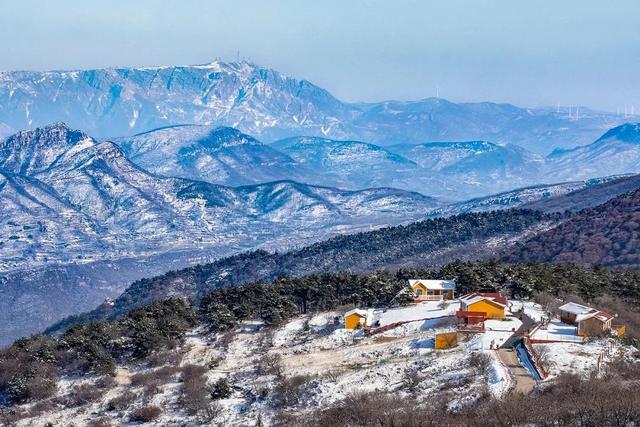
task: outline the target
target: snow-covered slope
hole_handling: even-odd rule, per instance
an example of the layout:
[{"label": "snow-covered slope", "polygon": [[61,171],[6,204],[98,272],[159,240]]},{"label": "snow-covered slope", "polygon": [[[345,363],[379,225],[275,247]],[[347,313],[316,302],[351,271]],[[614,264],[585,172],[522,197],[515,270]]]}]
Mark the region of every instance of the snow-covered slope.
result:
[{"label": "snow-covered slope", "polygon": [[552,178],[572,177],[578,179],[614,174],[635,173],[640,172],[640,124],[628,123],[611,129],[591,144],[568,150],[557,150],[548,156],[548,175]]},{"label": "snow-covered slope", "polygon": [[[158,129],[130,137],[117,138],[112,140],[121,147],[129,159],[145,169],[160,175],[186,178],[233,186],[288,179],[305,182],[318,182],[314,178],[315,174],[297,164],[295,160],[283,153],[263,144],[254,138],[233,128],[190,125],[184,125]],[[323,184],[332,184],[327,181]]]},{"label": "snow-covered slope", "polygon": [[23,71],[0,72],[0,133],[42,126],[55,121],[64,121],[100,137],[131,135],[160,127],[186,123],[235,127],[266,142],[298,135],[308,135],[340,139],[365,141],[379,145],[441,141],[481,139],[521,145],[534,152],[546,153],[555,147],[570,147],[589,143],[607,129],[621,123],[622,118],[613,114],[596,112],[581,108],[579,120],[564,111],[519,108],[509,104],[483,103],[453,103],[436,97],[412,102],[389,101],[370,104],[351,104],[340,101],[325,90],[306,81],[287,77],[274,70],[246,62],[230,63],[217,61],[203,65],[37,72]]},{"label": "snow-covered slope", "polygon": [[[281,150],[308,169],[319,172],[324,179],[338,180],[343,185],[352,188],[362,188],[380,186],[392,186],[396,183],[406,184],[401,180],[409,174],[415,176],[420,168],[416,163],[386,149],[375,145],[357,141],[338,141],[324,138],[310,137],[295,137],[274,142],[272,146]],[[416,190],[418,186],[408,186],[403,188]]]},{"label": "snow-covered slope", "polygon": [[414,193],[390,189],[375,189],[363,191],[345,191],[324,187],[316,187],[285,180],[258,185],[231,187],[177,178],[164,178],[151,174],[128,160],[121,149],[111,142],[98,142],[85,134],[68,129],[63,123],[49,127],[21,133],[0,143],[1,160],[0,205],[10,220],[1,222],[0,268],[5,269],[60,261],[85,260],[145,255],[176,250],[220,245],[228,248],[254,246],[267,241],[276,242],[285,235],[292,245],[301,239],[325,236],[336,231],[335,227],[348,229],[357,224],[387,224],[419,218],[436,205],[436,200]]},{"label": "snow-covered slope", "polygon": [[[589,205],[588,197],[583,197],[578,201],[562,203],[560,199],[567,194],[569,200],[572,195],[584,189],[592,189],[596,193],[600,187],[606,188],[604,184],[627,179],[619,176],[611,176],[597,179],[526,187],[488,196],[450,204],[436,209],[428,216],[433,217],[445,217],[470,212],[480,212],[524,206],[530,209],[561,212],[567,209],[572,209],[575,205],[581,208],[599,204],[598,200],[607,199],[603,195],[593,200],[593,205]],[[614,190],[609,188],[610,197],[617,195]],[[620,182],[619,187],[628,188]],[[558,209],[556,205],[561,205],[562,209]]]},{"label": "snow-covered slope", "polygon": [[[530,185],[543,181],[539,173],[544,164],[544,158],[519,147],[511,145],[502,146],[484,141],[469,141],[465,142],[438,142],[418,144],[405,144],[392,146],[388,148],[421,166],[422,172],[417,175],[422,177],[425,187],[437,192],[428,193],[453,199],[470,198],[487,195]],[[411,179],[417,180],[415,175]]]},{"label": "snow-covered slope", "polygon": [[0,73],[0,122],[14,129],[22,129],[62,120],[98,136],[128,135],[164,126],[186,123],[229,125],[257,135],[272,134],[277,137],[290,134],[290,130],[304,128],[319,133],[333,130],[339,133],[340,123],[349,117],[353,109],[332,97],[328,92],[306,81],[288,78],[275,71],[244,62],[236,63],[213,62],[209,64],[190,66],[102,69],[93,70],[37,72],[17,71]]}]

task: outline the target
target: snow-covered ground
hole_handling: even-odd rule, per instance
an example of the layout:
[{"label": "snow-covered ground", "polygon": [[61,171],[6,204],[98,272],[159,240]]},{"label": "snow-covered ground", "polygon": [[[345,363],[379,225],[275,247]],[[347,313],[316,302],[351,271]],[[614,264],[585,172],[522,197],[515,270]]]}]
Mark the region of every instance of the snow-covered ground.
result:
[{"label": "snow-covered ground", "polygon": [[496,351],[488,351],[487,354],[489,354],[491,358],[491,370],[489,374],[489,389],[493,396],[500,398],[507,394],[507,393],[514,385],[514,379],[509,369],[500,359]]},{"label": "snow-covered ground", "polygon": [[[49,423],[67,425],[85,425],[99,417],[107,417],[113,425],[135,425],[129,421],[129,415],[134,408],[151,404],[161,407],[163,413],[152,424],[160,426],[197,425],[204,421],[185,412],[180,367],[193,364],[205,367],[205,377],[209,386],[224,377],[232,387],[232,396],[214,402],[215,412],[214,422],[229,425],[273,424],[279,394],[291,391],[296,397],[285,406],[292,413],[303,414],[331,404],[358,392],[384,392],[409,397],[414,396],[421,405],[446,394],[450,408],[473,402],[487,391],[497,398],[505,396],[516,384],[514,375],[490,347],[501,346],[521,325],[521,321],[510,315],[504,321],[490,320],[485,322],[486,332],[466,337],[460,334],[457,348],[438,351],[434,350],[434,337],[438,332],[451,330],[457,303],[442,309],[434,302],[380,312],[382,323],[409,322],[383,333],[365,337],[363,331],[345,330],[338,312],[328,312],[294,318],[278,328],[271,328],[258,321],[244,322],[229,332],[213,335],[201,329],[191,330],[182,346],[174,351],[181,353],[179,360],[166,362],[165,368],[174,368],[174,373],[152,388],[131,381],[139,373],[149,374],[159,369],[145,364],[118,365],[114,383],[99,400],[74,407],[53,406],[49,411],[20,421],[19,426]],[[535,349],[544,357],[552,378],[563,372],[573,372],[586,375],[595,368],[599,357],[610,341],[599,340],[582,344],[570,343],[536,344]],[[132,405],[123,411],[106,410],[110,400],[128,393],[134,394]],[[95,383],[97,378],[66,378],[58,385],[62,394],[72,392],[74,385]],[[471,364],[471,354],[481,352],[490,357],[485,370]],[[617,349],[604,362],[624,350]],[[32,409],[32,405],[23,405],[24,410]]]},{"label": "snow-covered ground", "polygon": [[[607,349],[611,348],[611,340],[603,339],[587,342],[583,344],[575,343],[559,343],[537,344],[533,344],[534,350],[541,354],[545,362],[545,368],[550,371],[550,379],[562,373],[572,373],[587,376],[593,372],[597,367],[598,359]],[[612,351],[610,351],[608,356],[604,356],[605,362],[618,354],[625,351],[624,347],[614,346]]]},{"label": "snow-covered ground", "polygon": [[525,314],[533,320],[539,322],[548,317],[545,309],[539,304],[533,301],[522,301],[522,305]]},{"label": "snow-covered ground", "polygon": [[559,320],[552,320],[546,325],[536,329],[531,335],[531,339],[536,340],[558,341],[574,343],[582,343],[584,338],[577,335],[577,328],[575,325],[571,325],[564,323]]},{"label": "snow-covered ground", "polygon": [[507,339],[511,337],[522,324],[520,320],[514,317],[508,317],[504,320],[489,320],[485,321],[485,333],[481,335],[483,342],[483,348],[489,348],[493,342],[493,348],[501,346]]},{"label": "snow-covered ground", "polygon": [[447,316],[454,316],[456,311],[460,308],[460,303],[456,300],[442,302],[440,301],[433,301],[423,302],[406,307],[393,309],[377,312],[376,315],[381,326],[383,326],[398,322],[415,321],[429,319],[439,318]]},{"label": "snow-covered ground", "polygon": [[[207,383],[211,384],[221,378],[227,378],[233,389],[232,397],[217,401],[218,414],[216,421],[228,425],[253,425],[259,419],[269,425],[275,410],[271,395],[283,380],[265,367],[270,365],[264,357],[276,360],[285,379],[299,378],[303,383],[301,397],[290,409],[296,412],[310,411],[337,401],[351,394],[366,391],[377,391],[419,396],[421,400],[441,395],[444,390],[451,395],[450,406],[455,407],[479,398],[485,389],[499,387],[494,384],[504,373],[481,373],[469,363],[470,346],[463,340],[457,348],[441,351],[434,350],[434,336],[439,331],[451,329],[440,317],[443,313],[432,304],[421,304],[407,309],[389,310],[389,319],[411,320],[413,315],[431,319],[412,322],[382,334],[367,337],[360,331],[345,330],[341,323],[335,321],[338,313],[330,312],[298,317],[275,329],[266,327],[260,322],[245,322],[230,332],[213,336],[199,329],[188,334],[185,344],[177,351],[183,351],[180,366],[191,364],[205,366]],[[116,384],[98,401],[75,408],[58,409],[39,417],[38,421],[79,425],[86,425],[99,414],[119,425],[129,425],[128,415],[133,408],[150,404],[156,405],[164,410],[154,425],[171,426],[199,423],[194,416],[190,416],[182,409],[180,372],[176,373],[150,393],[143,387],[131,383],[132,374],[152,372],[154,368],[143,365],[118,366]],[[125,411],[105,411],[109,400],[130,391],[137,396],[132,406]],[[70,378],[62,381],[61,390],[68,390],[80,383],[78,379]],[[24,419],[19,425],[32,425],[35,419]],[[455,304],[447,309],[455,312]],[[95,379],[84,380],[91,384]]]}]

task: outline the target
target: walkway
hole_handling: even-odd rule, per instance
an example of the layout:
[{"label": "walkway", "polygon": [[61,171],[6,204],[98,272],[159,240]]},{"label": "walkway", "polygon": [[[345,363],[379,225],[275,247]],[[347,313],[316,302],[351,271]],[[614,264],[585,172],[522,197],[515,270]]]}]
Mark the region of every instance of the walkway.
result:
[{"label": "walkway", "polygon": [[498,350],[498,356],[503,363],[507,366],[514,377],[516,381],[515,388],[515,392],[524,394],[528,394],[533,390],[536,385],[536,382],[528,371],[523,367],[521,365],[513,348],[508,349],[502,348]]},{"label": "walkway", "polygon": [[504,342],[501,348],[505,349],[509,349],[515,346],[520,339],[524,336],[525,331],[531,330],[537,323],[523,312],[522,312],[520,317],[519,317],[522,322],[522,324],[514,334],[508,339]]}]

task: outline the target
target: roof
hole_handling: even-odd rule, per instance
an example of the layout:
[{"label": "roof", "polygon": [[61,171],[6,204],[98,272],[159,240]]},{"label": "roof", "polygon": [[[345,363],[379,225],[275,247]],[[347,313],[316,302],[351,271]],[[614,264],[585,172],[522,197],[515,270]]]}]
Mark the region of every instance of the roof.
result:
[{"label": "roof", "polygon": [[344,315],[346,317],[354,314],[359,316],[360,317],[366,317],[367,315],[367,310],[364,310],[355,308],[346,312]]},{"label": "roof", "polygon": [[594,309],[590,307],[579,304],[573,302],[569,302],[559,307],[559,310],[567,312],[572,314],[579,315],[583,315],[588,313],[594,311]]},{"label": "roof", "polygon": [[602,311],[586,306],[572,302],[569,302],[559,307],[559,310],[567,312],[576,315],[576,321],[579,322],[595,317],[597,319],[602,322],[606,322],[609,320],[613,319],[613,316],[606,312]]},{"label": "roof", "polygon": [[357,315],[358,317],[365,318],[365,326],[372,326],[376,319],[376,317],[374,309],[367,309],[367,310],[355,308],[346,312],[344,315],[345,318],[351,315]]},{"label": "roof", "polygon": [[600,311],[593,309],[593,311],[586,314],[576,316],[576,321],[579,322],[587,320],[593,318],[595,318],[601,322],[606,322],[614,318],[613,317],[613,316],[603,311]]},{"label": "roof", "polygon": [[434,280],[418,279],[409,280],[409,286],[413,287],[418,284],[425,285],[426,289],[439,290],[453,290],[456,288],[456,284],[454,280]]},{"label": "roof", "polygon": [[506,298],[498,293],[482,293],[476,292],[474,293],[468,294],[461,297],[460,300],[462,302],[466,305],[470,305],[480,301],[487,301],[498,305],[504,308],[507,304]]}]

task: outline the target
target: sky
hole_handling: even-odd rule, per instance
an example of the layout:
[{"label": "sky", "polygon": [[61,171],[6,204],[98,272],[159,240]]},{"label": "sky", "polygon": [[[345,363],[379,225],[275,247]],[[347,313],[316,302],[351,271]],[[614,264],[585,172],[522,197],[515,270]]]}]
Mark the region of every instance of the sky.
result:
[{"label": "sky", "polygon": [[454,101],[484,101],[509,102],[523,106],[579,105],[612,111],[633,105],[640,110],[640,0],[561,0],[444,0],[440,1],[384,0],[261,0],[201,0],[83,0],[0,0],[0,70],[28,69],[33,70],[93,68],[116,66],[182,65],[205,63],[218,58],[225,60],[246,59],[295,77],[307,79],[346,101],[413,100],[438,95]]}]

